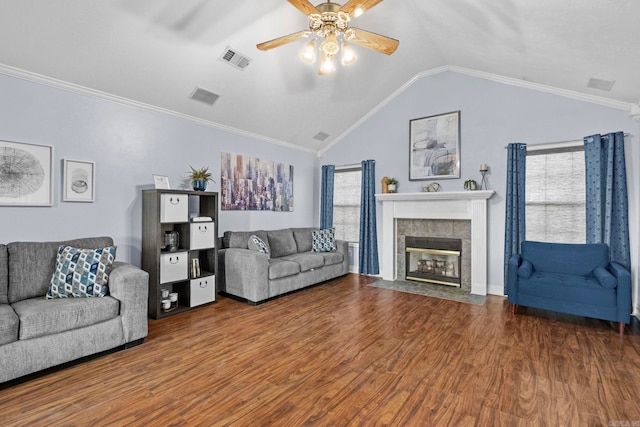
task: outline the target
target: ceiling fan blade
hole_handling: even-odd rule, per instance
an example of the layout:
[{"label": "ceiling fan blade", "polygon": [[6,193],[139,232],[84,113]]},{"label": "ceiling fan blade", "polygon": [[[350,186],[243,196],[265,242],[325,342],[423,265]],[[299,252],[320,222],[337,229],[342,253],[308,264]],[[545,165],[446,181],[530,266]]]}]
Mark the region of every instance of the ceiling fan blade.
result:
[{"label": "ceiling fan blade", "polygon": [[316,7],[307,0],[288,0],[289,2],[290,3],[304,14],[308,16],[312,14],[318,14],[320,13]]},{"label": "ceiling fan blade", "polygon": [[349,42],[390,55],[395,52],[399,44],[398,40],[360,29],[354,28],[350,28],[347,38]]},{"label": "ceiling fan blade", "polygon": [[289,43],[293,42],[306,37],[310,34],[309,30],[302,31],[287,35],[265,42],[256,45],[257,48],[263,51],[269,50],[283,45]]},{"label": "ceiling fan blade", "polygon": [[339,10],[346,13],[352,18],[355,18],[373,7],[384,0],[350,0]]}]

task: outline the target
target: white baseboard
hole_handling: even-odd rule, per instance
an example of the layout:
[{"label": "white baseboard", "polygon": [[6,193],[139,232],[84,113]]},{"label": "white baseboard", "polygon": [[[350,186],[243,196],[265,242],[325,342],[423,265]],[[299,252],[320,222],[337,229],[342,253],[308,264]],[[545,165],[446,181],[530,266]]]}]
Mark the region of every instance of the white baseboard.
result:
[{"label": "white baseboard", "polygon": [[500,296],[504,296],[504,287],[505,286],[501,285],[488,284],[487,290],[487,294]]}]

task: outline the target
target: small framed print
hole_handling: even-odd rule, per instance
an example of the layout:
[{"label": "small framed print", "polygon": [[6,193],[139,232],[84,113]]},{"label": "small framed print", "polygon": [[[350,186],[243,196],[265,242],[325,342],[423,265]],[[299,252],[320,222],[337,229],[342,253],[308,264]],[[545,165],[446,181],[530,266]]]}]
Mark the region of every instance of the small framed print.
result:
[{"label": "small framed print", "polygon": [[421,180],[455,178],[460,178],[460,111],[410,120],[410,175],[409,180]]},{"label": "small framed print", "polygon": [[95,198],[95,163],[87,161],[68,160],[64,160],[63,201],[74,202],[94,202]]},{"label": "small framed print", "polygon": [[157,175],[154,174],[153,176],[155,189],[170,189],[170,187],[169,180],[167,176]]}]

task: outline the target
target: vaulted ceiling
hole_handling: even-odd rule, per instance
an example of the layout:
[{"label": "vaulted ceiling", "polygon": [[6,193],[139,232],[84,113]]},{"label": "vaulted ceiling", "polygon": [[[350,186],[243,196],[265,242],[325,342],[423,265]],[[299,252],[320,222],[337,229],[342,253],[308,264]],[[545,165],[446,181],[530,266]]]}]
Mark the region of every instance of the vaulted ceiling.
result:
[{"label": "vaulted ceiling", "polygon": [[[130,101],[206,123],[317,152],[341,137],[356,123],[415,76],[435,69],[454,67],[612,100],[637,110],[640,99],[640,0],[493,0],[485,3],[472,0],[385,0],[351,22],[353,26],[398,39],[401,45],[391,57],[356,45],[357,62],[328,76],[318,76],[317,65],[304,64],[297,56],[307,41],[301,40],[262,53],[255,44],[308,28],[308,19],[285,0],[97,0],[0,0],[0,72]],[[228,46],[252,61],[242,71],[219,59]],[[220,95],[213,107],[189,98],[196,86]],[[587,86],[591,78],[615,83],[609,91]],[[329,135],[323,142],[313,138],[319,131]]]}]

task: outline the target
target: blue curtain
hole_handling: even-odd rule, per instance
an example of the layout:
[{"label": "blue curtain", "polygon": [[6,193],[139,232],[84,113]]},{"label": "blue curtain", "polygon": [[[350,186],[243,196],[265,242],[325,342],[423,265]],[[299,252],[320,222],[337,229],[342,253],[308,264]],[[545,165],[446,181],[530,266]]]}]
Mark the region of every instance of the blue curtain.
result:
[{"label": "blue curtain", "polygon": [[525,240],[525,188],[526,166],[526,144],[516,143],[512,143],[507,146],[508,153],[507,176],[506,201],[505,228],[504,267],[504,294],[507,295],[507,278],[508,262],[512,255],[520,253],[521,242]]},{"label": "blue curtain", "polygon": [[377,240],[376,213],[375,186],[375,160],[364,160],[362,164],[361,210],[360,215],[359,248],[359,272],[362,274],[379,274],[379,266]]},{"label": "blue curtain", "polygon": [[334,177],[335,165],[322,165],[321,190],[320,223],[320,229],[329,229],[333,227],[333,210],[334,188]]},{"label": "blue curtain", "polygon": [[592,135],[584,138],[586,189],[586,243],[605,243],[609,245],[611,260],[617,262],[626,267],[631,268],[628,217],[628,203],[624,146],[624,135],[622,131],[605,135]]}]

